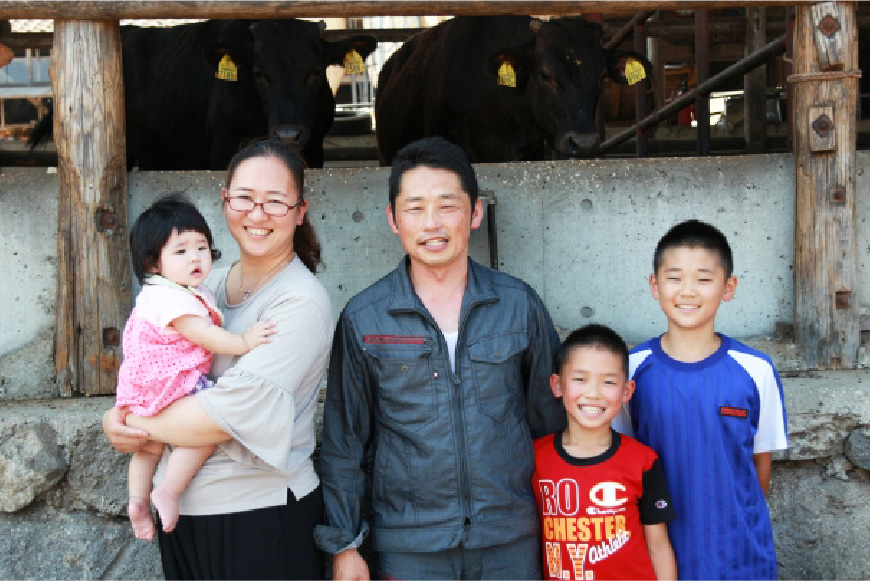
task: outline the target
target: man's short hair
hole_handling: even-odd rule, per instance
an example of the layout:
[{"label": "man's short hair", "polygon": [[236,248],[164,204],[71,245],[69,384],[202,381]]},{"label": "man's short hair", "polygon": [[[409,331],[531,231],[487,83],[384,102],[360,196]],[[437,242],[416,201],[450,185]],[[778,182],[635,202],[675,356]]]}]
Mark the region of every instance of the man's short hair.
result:
[{"label": "man's short hair", "polygon": [[707,223],[692,219],[680,223],[672,227],[659,241],[656,247],[653,259],[653,272],[657,274],[664,260],[664,253],[671,248],[684,247],[699,247],[712,252],[716,254],[725,272],[725,277],[728,278],[732,275],[733,269],[732,251],[726,237],[720,230]]},{"label": "man's short hair", "polygon": [[473,168],[465,152],[457,145],[441,137],[436,136],[417,140],[407,145],[398,151],[393,158],[391,173],[389,179],[389,202],[390,208],[395,209],[395,202],[399,194],[402,178],[407,171],[420,167],[426,167],[450,171],[456,174],[460,181],[463,191],[468,195],[473,209],[478,198],[479,192],[477,179]]},{"label": "man's short hair", "polygon": [[564,366],[568,363],[572,352],[577,348],[590,347],[605,350],[619,357],[625,377],[628,378],[629,366],[629,354],[627,346],[623,339],[613,330],[606,326],[598,324],[589,324],[570,333],[558,350],[555,357],[555,373],[561,374]]}]

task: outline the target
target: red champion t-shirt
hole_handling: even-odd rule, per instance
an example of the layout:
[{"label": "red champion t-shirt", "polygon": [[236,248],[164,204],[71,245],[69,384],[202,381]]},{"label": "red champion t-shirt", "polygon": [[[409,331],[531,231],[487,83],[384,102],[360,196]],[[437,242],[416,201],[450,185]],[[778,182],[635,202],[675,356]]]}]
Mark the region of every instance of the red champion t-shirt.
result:
[{"label": "red champion t-shirt", "polygon": [[532,481],[541,518],[544,562],[543,571],[546,580],[654,579],[655,575],[641,526],[669,521],[674,515],[658,458],[652,449],[626,436],[613,432],[613,444],[604,454],[591,458],[575,458],[566,453],[562,445],[562,432],[535,440],[536,466]]}]

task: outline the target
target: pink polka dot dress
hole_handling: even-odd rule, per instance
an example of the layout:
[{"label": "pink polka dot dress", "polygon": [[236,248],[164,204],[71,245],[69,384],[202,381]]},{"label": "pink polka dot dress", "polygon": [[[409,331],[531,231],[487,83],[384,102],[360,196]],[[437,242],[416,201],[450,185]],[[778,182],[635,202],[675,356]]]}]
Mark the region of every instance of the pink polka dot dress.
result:
[{"label": "pink polka dot dress", "polygon": [[124,358],[119,370],[115,407],[127,407],[132,413],[142,416],[154,415],[176,400],[194,391],[203,375],[208,373],[213,358],[212,353],[189,340],[168,326],[175,318],[186,314],[209,317],[215,325],[222,325],[222,317],[211,294],[204,287],[193,291],[170,282],[169,284],[144,284],[136,300],[136,304],[125,326],[122,341]]}]

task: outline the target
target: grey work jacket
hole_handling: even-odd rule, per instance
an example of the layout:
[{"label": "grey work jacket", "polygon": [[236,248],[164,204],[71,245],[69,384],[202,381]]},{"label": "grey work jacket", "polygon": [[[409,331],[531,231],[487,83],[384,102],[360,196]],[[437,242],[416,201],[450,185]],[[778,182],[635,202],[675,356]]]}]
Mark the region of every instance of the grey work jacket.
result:
[{"label": "grey work jacket", "polygon": [[451,370],[444,336],[412,288],[405,257],[398,268],[349,301],[341,315],[333,341],[326,395],[321,466],[328,525],[318,526],[314,538],[324,551],[335,553],[357,544],[368,526],[361,517],[361,499],[364,494],[363,460],[367,450],[372,452],[372,526],[374,550],[422,552],[442,550],[462,544],[472,549],[512,542],[538,533],[538,518],[530,481],[534,464],[532,439],[565,428],[565,409],[551,393],[548,382],[559,340],[543,303],[531,287],[516,278],[469,261],[468,283],[461,307],[455,373]]}]

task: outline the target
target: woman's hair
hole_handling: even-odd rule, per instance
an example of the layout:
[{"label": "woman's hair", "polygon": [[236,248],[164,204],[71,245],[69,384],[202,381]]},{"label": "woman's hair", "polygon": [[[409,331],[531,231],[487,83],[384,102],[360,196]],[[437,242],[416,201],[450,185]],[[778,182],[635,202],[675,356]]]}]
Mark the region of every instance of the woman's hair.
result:
[{"label": "woman's hair", "polygon": [[[228,190],[236,171],[241,163],[250,159],[262,157],[275,159],[284,165],[291,174],[295,183],[301,201],[304,196],[304,172],[306,165],[304,161],[292,147],[278,140],[260,140],[252,143],[244,148],[231,159],[227,171],[225,181],[225,186]],[[296,227],[293,238],[293,249],[302,262],[312,273],[316,273],[317,264],[322,264],[320,244],[306,211],[302,224]]]},{"label": "woman's hair", "polygon": [[175,230],[179,234],[189,231],[195,231],[205,236],[211,249],[212,259],[217,260],[221,254],[214,246],[212,233],[205,219],[193,204],[184,198],[183,192],[171,191],[165,193],[137,218],[130,232],[130,247],[134,272],[140,284],[144,284],[145,278],[157,267],[161,251]]}]

